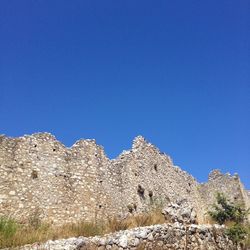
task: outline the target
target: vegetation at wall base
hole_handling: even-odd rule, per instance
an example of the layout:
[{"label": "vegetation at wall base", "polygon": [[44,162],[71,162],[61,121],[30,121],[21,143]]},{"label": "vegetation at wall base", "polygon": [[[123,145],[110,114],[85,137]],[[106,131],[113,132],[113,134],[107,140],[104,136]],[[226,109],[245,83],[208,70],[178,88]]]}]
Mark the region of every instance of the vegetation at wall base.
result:
[{"label": "vegetation at wall base", "polygon": [[209,211],[208,213],[214,221],[218,222],[220,225],[225,224],[229,225],[228,226],[227,230],[226,228],[226,233],[231,240],[233,241],[236,246],[240,243],[244,243],[245,246],[250,247],[250,241],[249,237],[250,229],[246,222],[247,222],[247,216],[249,213],[249,208],[247,211],[242,205],[238,204],[234,204],[229,201],[223,193],[217,193],[216,197],[216,201],[217,203],[213,205],[213,210]]},{"label": "vegetation at wall base", "polygon": [[232,225],[234,226],[229,227],[226,231],[226,233],[231,240],[237,245],[241,242],[245,240],[246,239],[247,231],[247,230],[242,224],[236,223],[234,224]]},{"label": "vegetation at wall base", "polygon": [[78,223],[67,224],[59,227],[53,227],[48,224],[42,223],[38,226],[29,224],[21,224],[16,222],[12,219],[4,218],[6,217],[1,217],[0,222],[0,248],[21,246],[27,244],[31,244],[37,242],[44,242],[48,240],[54,240],[62,238],[77,237],[82,235],[87,237],[90,236],[98,235],[103,233],[101,225],[96,225],[95,223],[87,222],[82,221]]},{"label": "vegetation at wall base", "polygon": [[9,218],[4,217],[0,217],[0,241],[2,237],[6,238],[10,238],[13,237],[13,234],[14,236],[18,228],[18,224],[13,220]]},{"label": "vegetation at wall base", "polygon": [[144,226],[156,224],[160,224],[165,222],[164,216],[162,215],[160,210],[154,209],[143,214],[134,214],[124,219],[114,218],[109,219],[105,222],[95,223],[94,222],[80,221],[77,223],[70,223],[63,225],[59,227],[53,227],[49,224],[43,223],[37,219],[37,215],[32,215],[28,220],[28,224],[23,224],[19,223],[13,219],[5,217],[0,217],[0,248],[21,246],[27,244],[31,244],[37,242],[41,243],[50,240],[54,240],[64,238],[83,236],[88,237],[90,236],[101,235],[121,230],[129,229],[140,226]]}]

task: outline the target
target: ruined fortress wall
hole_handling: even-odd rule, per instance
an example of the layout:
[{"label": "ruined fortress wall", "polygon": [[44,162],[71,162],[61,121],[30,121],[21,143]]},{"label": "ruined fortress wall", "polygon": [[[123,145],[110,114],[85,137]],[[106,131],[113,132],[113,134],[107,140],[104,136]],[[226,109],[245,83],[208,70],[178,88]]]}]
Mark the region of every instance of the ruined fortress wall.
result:
[{"label": "ruined fortress wall", "polygon": [[[121,170],[120,180],[121,184],[122,194],[127,194],[122,201],[124,209],[125,207],[137,205],[135,210],[144,211],[153,208],[162,207],[170,201],[187,198],[194,207],[198,208],[199,194],[197,188],[198,184],[194,178],[179,168],[174,166],[171,160],[167,155],[163,154],[153,145],[145,141],[145,139],[141,137],[137,137],[133,143],[132,150],[123,153],[117,159],[113,161],[114,167]],[[139,193],[141,188],[145,192]]]},{"label": "ruined fortress wall", "polygon": [[[1,197],[0,208],[1,212],[24,220],[37,213],[43,218],[56,222],[65,220],[65,221],[83,218],[93,219],[93,208],[96,204],[95,203],[97,191],[97,173],[99,170],[99,162],[105,162],[105,157],[98,152],[101,151],[93,141],[77,142],[70,151],[49,134],[36,134],[32,136],[27,136],[16,139],[6,138],[2,137],[0,151],[0,163],[1,167],[0,182],[0,199]],[[100,154],[100,158],[96,156]]]},{"label": "ruined fortress wall", "polygon": [[170,158],[140,136],[134,139],[131,151],[124,151],[116,160],[109,160],[106,156],[102,147],[96,144],[95,140],[79,140],[71,148],[67,148],[48,133],[40,133],[16,138],[0,137],[0,214],[9,215],[25,222],[33,216],[38,216],[44,220],[59,224],[81,220],[99,220],[115,216],[125,216],[129,213],[134,213],[162,207],[170,201],[174,202],[181,199],[187,199],[197,213],[199,221],[203,220],[207,208],[214,200],[215,191],[221,191],[229,195],[231,199],[243,201],[248,206],[249,199],[238,178],[220,174],[211,175],[207,184],[200,185],[191,175],[174,166]]},{"label": "ruined fortress wall", "polygon": [[[243,185],[240,180],[238,174],[230,175],[229,173],[225,174],[222,173],[218,170],[213,170],[209,175],[209,177],[208,182],[200,185],[200,191],[201,197],[203,202],[201,203],[206,207],[202,208],[206,211],[211,208],[211,204],[214,204],[216,201],[216,193],[220,192],[225,194],[226,197],[232,202],[237,204],[241,204],[249,208],[250,206],[249,202],[250,200],[247,194],[247,192],[244,188]],[[208,218],[207,217],[208,215],[204,215],[205,219],[206,217],[205,223]]]}]

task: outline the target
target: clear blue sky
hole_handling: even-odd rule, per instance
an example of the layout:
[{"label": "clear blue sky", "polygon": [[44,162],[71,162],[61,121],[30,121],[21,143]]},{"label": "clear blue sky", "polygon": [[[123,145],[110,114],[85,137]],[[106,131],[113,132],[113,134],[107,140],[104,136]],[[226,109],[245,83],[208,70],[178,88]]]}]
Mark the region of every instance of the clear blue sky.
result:
[{"label": "clear blue sky", "polygon": [[69,147],[79,138],[95,138],[98,144],[102,144],[108,156],[114,158],[124,149],[129,149],[133,138],[140,134],[171,156],[175,163],[192,174],[200,181],[206,181],[209,171],[218,167],[224,172],[238,172],[245,185],[250,189],[250,57],[249,53],[250,29],[249,12],[250,8],[248,0],[173,1],[163,0],[156,1],[92,0],[0,0],[0,133],[10,136],[19,136],[40,131],[50,132]]}]

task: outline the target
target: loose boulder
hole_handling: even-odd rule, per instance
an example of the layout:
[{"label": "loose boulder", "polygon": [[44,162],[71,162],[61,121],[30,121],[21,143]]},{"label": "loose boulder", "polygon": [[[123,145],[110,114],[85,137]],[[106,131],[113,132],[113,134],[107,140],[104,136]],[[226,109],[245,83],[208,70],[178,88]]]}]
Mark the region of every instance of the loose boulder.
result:
[{"label": "loose boulder", "polygon": [[194,209],[186,199],[183,199],[178,201],[175,203],[171,203],[166,207],[164,208],[162,213],[167,221],[175,223],[176,222],[187,224],[197,224],[197,216],[195,211],[194,210]]}]

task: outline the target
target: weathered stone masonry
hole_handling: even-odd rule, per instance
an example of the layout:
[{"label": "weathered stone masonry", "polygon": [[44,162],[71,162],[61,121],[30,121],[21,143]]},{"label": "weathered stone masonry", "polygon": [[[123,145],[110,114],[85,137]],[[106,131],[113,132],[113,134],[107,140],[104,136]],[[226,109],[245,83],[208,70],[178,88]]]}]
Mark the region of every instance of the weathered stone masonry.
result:
[{"label": "weathered stone masonry", "polygon": [[178,167],[174,166],[169,156],[160,152],[156,147],[146,141],[143,137],[139,136],[134,139],[132,149],[124,152],[115,160],[108,159],[102,147],[96,144],[95,140],[79,140],[71,148],[67,148],[49,133],[39,133],[16,138],[11,138],[4,136],[0,136],[0,214],[14,217],[24,222],[32,216],[38,216],[42,219],[57,224],[76,221],[80,219],[89,220],[97,220],[104,219],[108,216],[124,216],[129,213],[134,213],[148,210],[156,206],[163,206],[170,202],[174,202],[181,199],[186,199],[195,210],[201,223],[206,221],[205,211],[214,201],[214,194],[218,191],[225,192],[232,201],[242,202],[249,208],[249,193],[244,188],[237,175],[224,175],[217,171],[211,172],[208,183],[200,184],[190,175]]},{"label": "weathered stone masonry", "polygon": [[[174,224],[169,224],[155,225],[122,231],[100,237],[100,236],[85,238],[86,237],[71,238],[63,240],[49,241],[45,243],[35,243],[32,245],[27,245],[17,249],[20,250],[56,250],[60,249],[75,250],[107,250],[105,249],[114,250],[137,250],[141,249],[150,250],[194,250],[234,250],[236,249],[232,242],[227,237],[225,234],[225,228],[217,225],[212,226],[210,225],[190,225],[186,226],[182,224],[176,223]],[[238,250],[243,248],[237,247]]]}]

